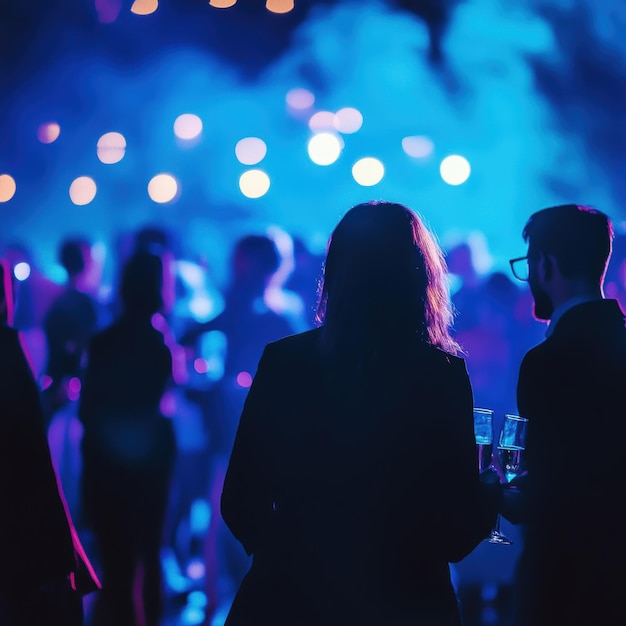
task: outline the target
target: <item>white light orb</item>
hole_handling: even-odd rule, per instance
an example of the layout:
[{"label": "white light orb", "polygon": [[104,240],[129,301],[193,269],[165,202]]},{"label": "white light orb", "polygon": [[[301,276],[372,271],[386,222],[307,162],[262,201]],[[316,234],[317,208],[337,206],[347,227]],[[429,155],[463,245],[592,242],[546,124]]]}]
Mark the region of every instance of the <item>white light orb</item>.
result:
[{"label": "white light orb", "polygon": [[31,270],[30,265],[26,262],[18,262],[13,269],[13,273],[16,279],[20,282],[26,280],[30,276]]},{"label": "white light orb", "polygon": [[332,133],[322,132],[314,135],[308,142],[308,154],[312,161],[318,165],[326,166],[332,164],[339,158],[342,148],[342,144],[337,136]]},{"label": "white light orb", "polygon": [[333,118],[333,124],[336,130],[345,134],[349,134],[357,132],[362,126],[363,120],[363,116],[356,108],[350,107],[345,107],[336,112]]},{"label": "white light orb", "polygon": [[352,168],[352,173],[353,177],[357,183],[363,186],[373,186],[379,183],[384,176],[385,170],[381,161],[372,157],[366,157],[357,161]]},{"label": "white light orb", "polygon": [[81,206],[89,204],[96,197],[97,187],[95,181],[90,177],[86,176],[82,176],[75,179],[71,184],[69,190],[70,200],[76,205]]},{"label": "white light orb", "polygon": [[235,149],[236,156],[240,163],[247,165],[254,165],[260,162],[265,156],[267,152],[267,147],[265,143],[262,139],[255,137],[247,137],[237,142]]},{"label": "white light orb", "polygon": [[172,201],[179,194],[179,185],[175,177],[170,174],[162,173],[153,177],[148,184],[148,194],[153,201],[160,204],[166,203]]},{"label": "white light orb", "polygon": [[243,195],[249,198],[259,198],[266,194],[270,187],[270,178],[264,171],[257,169],[253,169],[245,172],[240,176],[239,185],[241,191]]},{"label": "white light orb", "polygon": [[203,125],[201,118],[194,114],[186,113],[177,117],[174,123],[174,133],[179,139],[186,140],[192,140],[199,136],[202,131]]},{"label": "white light orb", "polygon": [[405,153],[414,158],[424,158],[432,154],[434,147],[432,140],[425,136],[407,136],[402,139],[402,146]]},{"label": "white light orb", "polygon": [[450,155],[443,159],[440,165],[440,173],[442,178],[447,184],[455,186],[466,182],[470,175],[471,169],[470,165],[467,159],[459,155]]},{"label": "white light orb", "polygon": [[16,183],[12,176],[5,174],[0,174],[0,203],[4,202],[8,202],[15,195],[16,189]]},{"label": "white light orb", "polygon": [[117,132],[110,132],[101,136],[97,143],[97,154],[98,158],[102,163],[109,164],[113,164],[119,162],[124,158],[126,149],[126,141],[123,135]]}]

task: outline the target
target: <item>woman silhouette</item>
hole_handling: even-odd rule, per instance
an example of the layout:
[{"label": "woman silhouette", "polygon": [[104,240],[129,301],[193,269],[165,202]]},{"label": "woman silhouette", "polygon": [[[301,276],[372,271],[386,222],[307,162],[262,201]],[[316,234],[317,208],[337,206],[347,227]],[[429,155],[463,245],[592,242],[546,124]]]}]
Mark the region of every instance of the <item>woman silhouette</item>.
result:
[{"label": "woman silhouette", "polygon": [[242,414],[222,493],[222,515],[254,562],[233,603],[226,626],[273,624],[278,625],[453,625],[461,622],[448,564],[464,558],[486,534],[495,518],[499,489],[480,484],[473,433],[472,392],[464,361],[456,355],[460,349],[448,333],[452,318],[443,256],[432,235],[414,212],[399,204],[374,202],[354,206],[337,225],[329,242],[318,308],[319,328],[267,345]]}]

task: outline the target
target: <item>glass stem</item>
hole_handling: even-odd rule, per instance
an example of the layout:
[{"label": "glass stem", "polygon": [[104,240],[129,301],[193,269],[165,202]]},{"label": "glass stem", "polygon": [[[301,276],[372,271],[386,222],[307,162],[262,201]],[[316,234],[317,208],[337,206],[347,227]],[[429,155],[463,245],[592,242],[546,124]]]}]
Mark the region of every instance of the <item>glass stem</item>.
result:
[{"label": "glass stem", "polygon": [[500,533],[500,522],[501,518],[500,514],[498,514],[495,522],[494,529],[493,529],[495,533],[499,535]]}]

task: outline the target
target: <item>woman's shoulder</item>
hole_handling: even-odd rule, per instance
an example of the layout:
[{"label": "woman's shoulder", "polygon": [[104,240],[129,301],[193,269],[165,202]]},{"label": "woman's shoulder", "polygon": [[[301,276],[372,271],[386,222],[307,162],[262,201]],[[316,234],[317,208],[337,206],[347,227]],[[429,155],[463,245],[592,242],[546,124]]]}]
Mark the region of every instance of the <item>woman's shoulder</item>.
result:
[{"label": "woman's shoulder", "polygon": [[291,360],[295,358],[304,358],[318,351],[319,347],[321,332],[321,328],[317,328],[312,330],[290,335],[269,343],[266,346],[263,355],[264,359],[280,359],[287,358]]},{"label": "woman's shoulder", "polygon": [[436,346],[425,343],[422,350],[423,358],[428,360],[433,366],[454,371],[459,370],[466,370],[466,363],[463,356],[453,354]]}]

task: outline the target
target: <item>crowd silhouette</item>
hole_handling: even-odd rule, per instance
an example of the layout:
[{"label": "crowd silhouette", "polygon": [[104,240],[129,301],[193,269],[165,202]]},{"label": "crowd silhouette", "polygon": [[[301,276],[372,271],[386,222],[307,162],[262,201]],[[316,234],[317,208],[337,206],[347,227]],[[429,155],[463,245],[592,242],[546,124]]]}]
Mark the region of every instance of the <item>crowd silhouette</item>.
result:
[{"label": "crowd silhouette", "polygon": [[[73,235],[58,243],[58,260],[67,275],[64,285],[51,280],[24,244],[6,241],[0,249],[2,264],[2,429],[9,433],[13,414],[30,412],[30,430],[10,435],[17,446],[39,450],[24,472],[40,473],[43,497],[26,484],[13,484],[13,497],[24,503],[20,521],[25,542],[62,567],[50,573],[56,583],[65,571],[81,575],[86,624],[124,626],[168,624],[192,591],[205,593],[203,624],[209,625],[232,609],[227,624],[266,624],[258,615],[272,615],[276,624],[352,624],[409,623],[482,625],[484,617],[472,604],[471,588],[484,608],[486,583],[494,581],[498,591],[510,589],[524,538],[520,535],[514,548],[487,550],[480,542],[492,525],[501,491],[490,476],[478,477],[471,426],[471,406],[491,407],[497,420],[517,410],[517,376],[525,354],[544,340],[546,326],[532,317],[533,293],[502,270],[478,271],[477,251],[468,240],[440,251],[416,214],[396,203],[367,203],[348,211],[333,233],[325,256],[309,249],[303,238],[294,235],[291,259],[268,233],[247,233],[235,241],[230,252],[226,285],[218,285],[205,260],[192,257],[168,230],[152,224],[118,237],[109,285],[88,236]],[[606,296],[626,306],[626,236],[616,232],[604,286]],[[58,555],[52,553],[28,516],[40,516],[44,506],[56,520]],[[266,420],[270,415],[305,420],[299,431]],[[10,386],[16,376],[30,400],[18,408]],[[0,617],[16,612],[2,583]],[[513,624],[513,607],[502,607],[496,624]],[[2,517],[1,542],[18,532]],[[428,523],[421,522],[416,508],[429,506]],[[27,264],[31,274],[18,280],[18,265]],[[281,351],[298,355],[286,369]],[[421,417],[413,422],[407,417],[415,403]],[[2,480],[16,471],[7,461]],[[295,335],[270,351],[265,346]],[[423,320],[417,329],[407,321]]]}]

